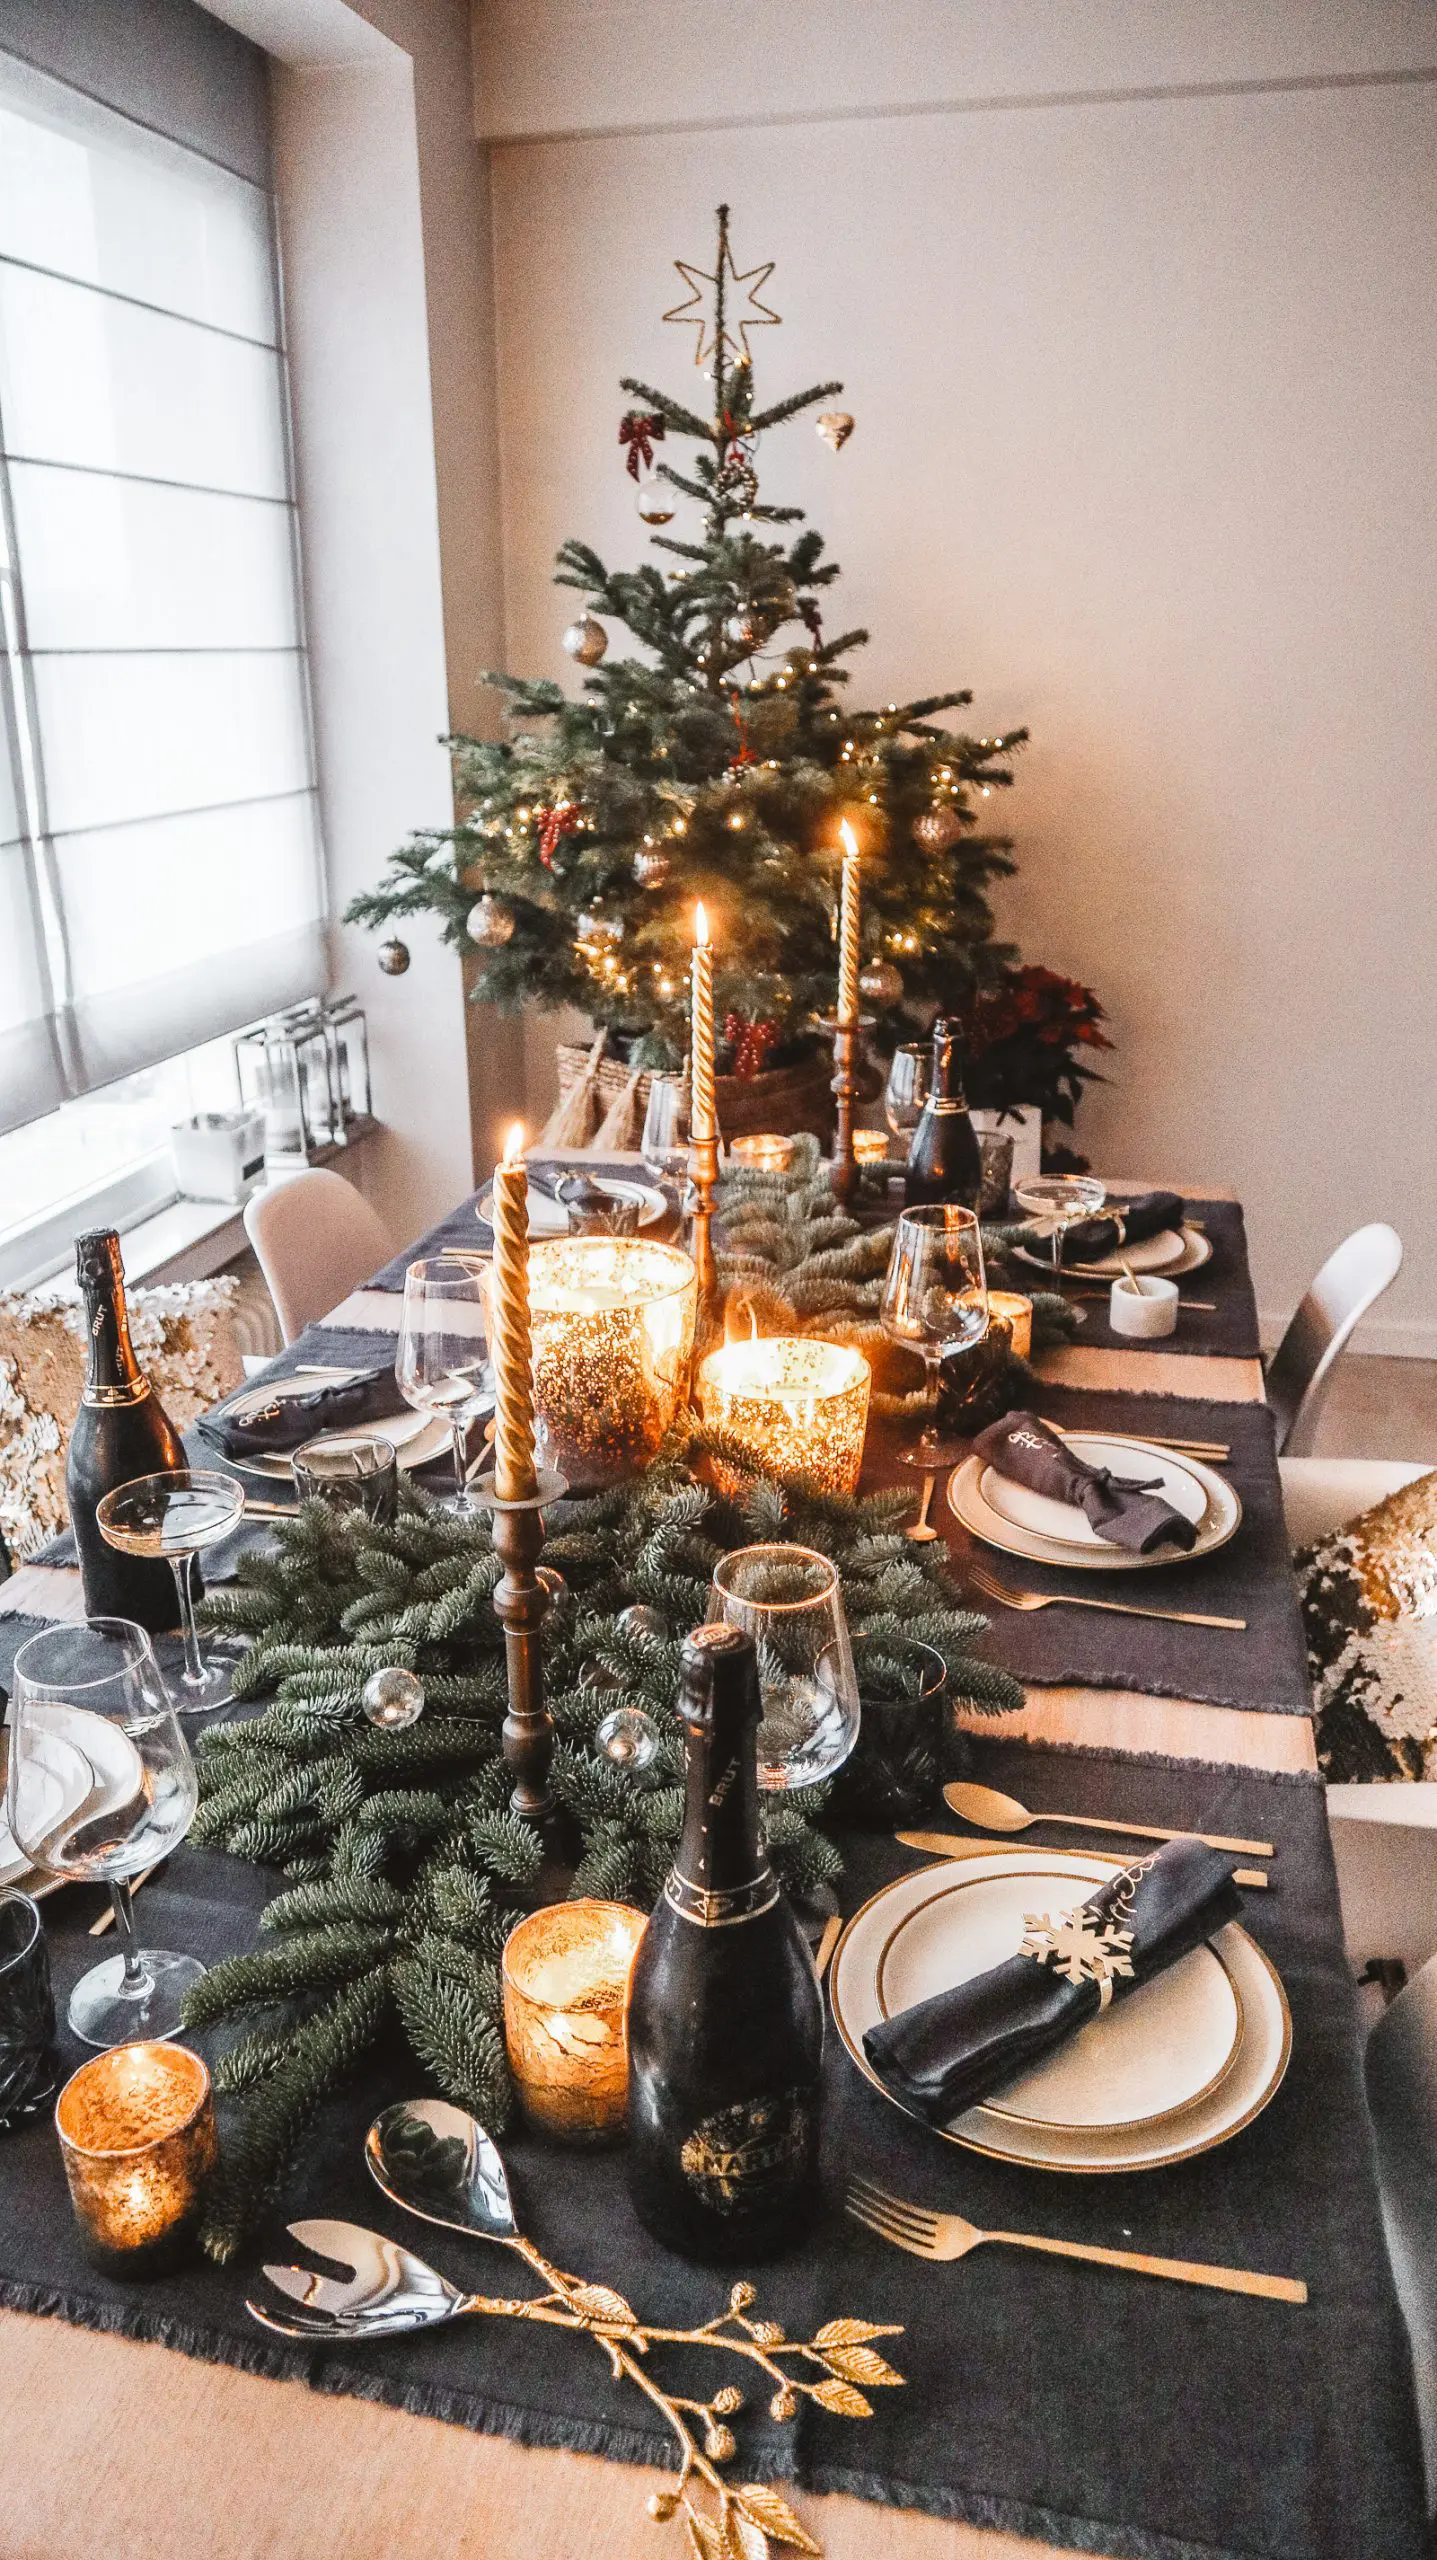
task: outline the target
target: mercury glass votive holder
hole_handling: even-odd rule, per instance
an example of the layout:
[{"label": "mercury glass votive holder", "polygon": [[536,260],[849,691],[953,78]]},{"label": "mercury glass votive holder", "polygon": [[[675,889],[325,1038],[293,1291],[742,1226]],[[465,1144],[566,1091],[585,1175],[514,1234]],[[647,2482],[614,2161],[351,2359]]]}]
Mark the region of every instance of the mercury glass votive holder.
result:
[{"label": "mercury glass votive holder", "polygon": [[369,1434],[319,1435],[294,1451],[291,1462],[297,1488],[302,1499],[319,1497],[336,1509],[358,1511],[380,1525],[392,1524],[396,1516],[398,1497],[398,1464],[394,1446]]},{"label": "mercury glass votive holder", "polygon": [[506,2048],[522,2110],[532,2124],[569,2144],[595,2146],[621,2140],[626,2122],[628,2079],[627,2019],[631,1971],[646,1924],[643,1914],[626,1905],[581,1899],[545,1906],[521,1920],[504,1945],[501,1970]]},{"label": "mercury glass votive holder", "polygon": [[72,2203],[87,2254],[104,2273],[137,2280],[165,2273],[183,2258],[197,2235],[205,2186],[218,2157],[210,2074],[201,2057],[172,2042],[132,2042],[104,2051],[81,2067],[61,2090],[54,2115]]},{"label": "mercury glass votive holder", "polygon": [[732,1161],[750,1170],[779,1173],[789,1170],[794,1160],[794,1144],[790,1137],[774,1133],[756,1133],[738,1137],[730,1143],[729,1154]]},{"label": "mercury glass votive holder", "polygon": [[[752,1452],[768,1468],[786,1477],[801,1477],[824,1493],[849,1495],[856,1490],[862,1461],[872,1375],[865,1357],[852,1347],[804,1337],[774,1337],[735,1342],[713,1352],[701,1363],[698,1386],[702,1419]],[[733,1476],[716,1459],[713,1472],[726,1490],[735,1490]]]},{"label": "mercury glass votive holder", "polygon": [[1011,1354],[1024,1359],[1031,1358],[1033,1309],[1031,1299],[1019,1293],[989,1289],[988,1300],[990,1330],[1002,1324],[1007,1329]]},{"label": "mercury glass votive holder", "polygon": [[860,1167],[872,1167],[889,1162],[889,1138],[886,1130],[874,1129],[858,1129],[853,1132],[853,1148],[855,1160]]},{"label": "mercury glass votive holder", "polygon": [[697,1275],[690,1257],[675,1247],[638,1239],[585,1236],[537,1243],[529,1251],[528,1269],[535,1409],[544,1461],[564,1475],[573,1491],[591,1491],[631,1479],[650,1464],[672,1423],[687,1386],[697,1309]]}]

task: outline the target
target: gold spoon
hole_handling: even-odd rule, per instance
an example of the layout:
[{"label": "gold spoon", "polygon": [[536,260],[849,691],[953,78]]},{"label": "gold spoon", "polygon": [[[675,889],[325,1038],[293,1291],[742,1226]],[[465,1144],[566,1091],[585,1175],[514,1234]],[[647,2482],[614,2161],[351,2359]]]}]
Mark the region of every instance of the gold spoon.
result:
[{"label": "gold spoon", "polygon": [[924,1543],[936,1540],[941,1534],[930,1522],[928,1516],[936,1481],[936,1474],[930,1471],[924,1475],[920,1507],[916,1519],[904,1532],[907,1539],[916,1543]]},{"label": "gold spoon", "polygon": [[1267,1857],[1277,1854],[1271,1842],[1204,1834],[1084,1816],[1030,1810],[1019,1799],[975,1783],[954,1782],[945,1786],[942,1793],[951,1810],[960,1818],[999,1833],[1018,1833],[1037,1823],[1053,1823],[1163,1841],[1196,1836],[1207,1846],[1223,1851]]}]

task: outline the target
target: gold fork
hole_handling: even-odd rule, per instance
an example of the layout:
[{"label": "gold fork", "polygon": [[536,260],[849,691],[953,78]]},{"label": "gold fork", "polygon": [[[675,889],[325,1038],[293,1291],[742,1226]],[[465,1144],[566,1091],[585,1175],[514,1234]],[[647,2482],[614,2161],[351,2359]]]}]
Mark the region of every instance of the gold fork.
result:
[{"label": "gold fork", "polygon": [[975,1590],[1001,1605],[1026,1614],[1055,1605],[1090,1609],[1173,1623],[1233,1631],[1245,1631],[1248,1623],[1245,1619],[1202,1613],[1144,1607],[1134,1604],[1092,1597],[1019,1591],[1001,1584],[971,1560],[967,1568],[969,1582]]},{"label": "gold fork", "polygon": [[852,2179],[844,2199],[847,2214],[899,2249],[932,2261],[947,2262],[961,2258],[984,2244],[1002,2244],[1194,2285],[1302,2304],[1309,2298],[1304,2282],[1239,2269],[1003,2231],[983,2231],[958,2215],[937,2213],[905,2203],[865,2179]]}]

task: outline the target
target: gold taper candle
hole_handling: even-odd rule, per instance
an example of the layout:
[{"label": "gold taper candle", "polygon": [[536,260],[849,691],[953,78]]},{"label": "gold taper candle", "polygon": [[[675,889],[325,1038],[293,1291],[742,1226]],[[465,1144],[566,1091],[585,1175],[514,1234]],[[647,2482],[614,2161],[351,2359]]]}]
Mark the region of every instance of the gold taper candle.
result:
[{"label": "gold taper candle", "polygon": [[500,1502],[530,1501],[536,1492],[531,1335],[528,1284],[528,1193],[526,1168],[522,1158],[523,1128],[517,1123],[510,1132],[502,1162],[496,1167],[493,1188],[494,1247],[492,1287],[493,1352],[496,1387],[494,1492]]},{"label": "gold taper candle", "polygon": [[857,843],[850,823],[844,819],[839,830],[845,849],[842,870],[837,1022],[846,1027],[856,1025],[859,1015],[860,927],[861,911],[860,861]]},{"label": "gold taper candle", "polygon": [[691,1142],[713,1141],[717,1135],[715,1077],[715,1032],[712,953],[705,910],[700,902],[695,909],[695,936],[691,968]]}]

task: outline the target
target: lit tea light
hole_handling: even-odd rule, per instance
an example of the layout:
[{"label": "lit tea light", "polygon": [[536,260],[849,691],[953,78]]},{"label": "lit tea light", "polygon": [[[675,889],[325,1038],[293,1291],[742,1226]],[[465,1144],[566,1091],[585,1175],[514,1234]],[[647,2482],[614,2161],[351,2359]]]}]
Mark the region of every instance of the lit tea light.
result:
[{"label": "lit tea light", "polygon": [[210,2075],[201,2057],[172,2042],[122,2044],[85,2063],[66,2084],[56,2105],[56,2124],[74,2211],[89,2255],[107,2273],[129,2279],[165,2273],[183,2256],[198,2227],[205,2183],[218,2158]]},{"label": "lit tea light", "polygon": [[595,1236],[539,1243],[528,1251],[528,1287],[535,1407],[547,1463],[561,1472],[575,1490],[591,1490],[629,1479],[651,1463],[676,1414],[687,1383],[696,1320],[697,1277],[693,1261],[677,1248],[639,1240]]},{"label": "lit tea light", "polygon": [[773,1133],[744,1135],[732,1141],[729,1152],[732,1160],[751,1170],[775,1173],[787,1172],[793,1162],[794,1146],[791,1138]]},{"label": "lit tea light", "polygon": [[1009,1330],[1011,1351],[1016,1356],[1026,1359],[1031,1356],[1032,1334],[1032,1300],[1022,1294],[989,1289],[988,1306],[990,1329],[1002,1323]]},{"label": "lit tea light", "polygon": [[860,1166],[872,1166],[887,1162],[889,1155],[889,1142],[887,1133],[881,1130],[861,1129],[853,1132],[853,1146],[855,1159]]},{"label": "lit tea light", "polygon": [[[804,1337],[777,1337],[732,1343],[711,1353],[701,1364],[698,1385],[702,1420],[751,1451],[766,1467],[785,1477],[801,1477],[828,1494],[851,1494],[857,1487],[863,1452],[871,1382],[869,1362],[854,1348]],[[714,1471],[723,1484],[726,1472],[718,1461]]]},{"label": "lit tea light", "polygon": [[627,2016],[631,1970],[646,1923],[642,1914],[625,1905],[583,1899],[548,1906],[530,1914],[513,1930],[504,1947],[501,1966],[506,2049],[524,2114],[537,2126],[575,2144],[599,2144],[621,2139],[626,2118],[628,2075]]}]

